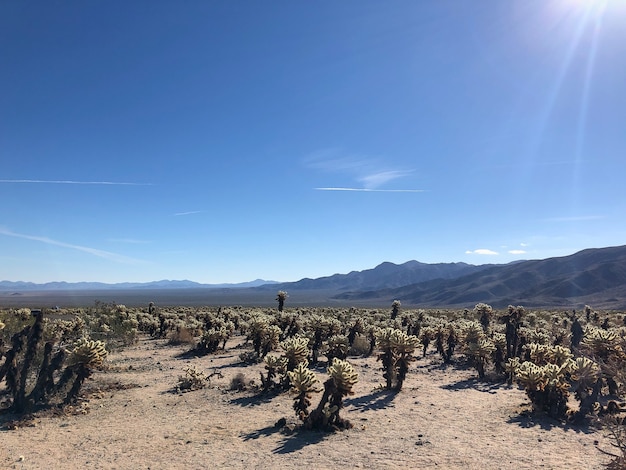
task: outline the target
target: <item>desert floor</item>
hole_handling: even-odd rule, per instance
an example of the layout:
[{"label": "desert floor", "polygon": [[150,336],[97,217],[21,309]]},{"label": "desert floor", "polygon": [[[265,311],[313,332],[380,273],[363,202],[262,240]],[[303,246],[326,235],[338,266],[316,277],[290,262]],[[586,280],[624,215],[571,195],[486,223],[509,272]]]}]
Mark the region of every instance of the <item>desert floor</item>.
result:
[{"label": "desert floor", "polygon": [[[206,357],[188,357],[189,345],[171,346],[166,341],[141,337],[137,344],[109,354],[107,370],[96,372],[85,385],[83,402],[66,412],[43,411],[18,422],[11,416],[0,416],[0,467],[22,469],[80,468],[165,469],[243,468],[248,469],[325,468],[552,469],[598,469],[612,459],[601,451],[615,451],[600,430],[563,424],[546,418],[534,419],[526,411],[530,408],[524,392],[516,387],[476,382],[476,371],[453,366],[444,367],[434,351],[414,363],[401,393],[381,391],[382,373],[375,357],[349,357],[360,377],[353,396],[347,398],[341,414],[355,425],[351,430],[333,433],[291,430],[296,422],[289,393],[263,397],[252,385],[242,391],[230,390],[231,380],[239,373],[258,384],[263,365],[244,365],[238,360],[244,338],[234,337],[225,350]],[[193,365],[207,373],[217,372],[206,389],[182,393],[174,391],[186,365]],[[283,416],[289,425],[280,429],[273,426]],[[326,375],[324,366],[315,371],[322,381]],[[321,394],[312,397],[313,408]]]}]

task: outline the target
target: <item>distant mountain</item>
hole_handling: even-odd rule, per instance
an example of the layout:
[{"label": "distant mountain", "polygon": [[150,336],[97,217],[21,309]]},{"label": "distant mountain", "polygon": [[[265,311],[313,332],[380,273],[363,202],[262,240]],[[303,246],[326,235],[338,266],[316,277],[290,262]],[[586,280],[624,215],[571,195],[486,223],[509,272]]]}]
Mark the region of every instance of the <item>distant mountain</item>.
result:
[{"label": "distant mountain", "polygon": [[[177,281],[164,280],[146,283],[123,283],[119,284],[58,282],[42,284],[0,281],[0,290],[6,302],[43,290],[48,298],[55,293],[81,291],[82,300],[108,296],[120,300],[133,298],[142,304],[161,296],[162,302],[175,305],[190,304],[204,305],[233,303],[255,305],[273,303],[276,290],[285,290],[290,293],[289,305],[390,305],[395,298],[408,307],[471,307],[481,301],[499,308],[511,304],[532,307],[577,307],[585,304],[604,309],[626,309],[626,246],[582,250],[570,256],[517,262],[501,265],[492,264],[476,266],[463,263],[449,263],[429,264],[411,261],[399,265],[385,262],[371,269],[287,283],[259,280],[237,284],[201,284],[187,280]],[[90,298],[84,293],[93,292]],[[74,301],[65,297],[64,302]]]},{"label": "distant mountain", "polygon": [[464,263],[446,263],[428,264],[412,260],[399,265],[389,262],[385,262],[372,269],[361,271],[353,271],[347,274],[336,274],[315,279],[307,278],[294,282],[277,284],[270,287],[273,289],[278,288],[286,290],[319,290],[352,291],[357,290],[361,291],[400,287],[436,279],[453,279],[485,270],[494,265],[485,265],[477,266]]},{"label": "distant mountain", "polygon": [[486,302],[495,307],[501,307],[511,304],[520,304],[528,306],[556,306],[587,303],[595,307],[621,309],[626,308],[626,246],[584,250],[569,256],[519,262],[507,265],[497,265],[453,279],[436,279],[395,288],[359,290],[337,294],[334,299],[355,301],[360,300],[377,301],[398,299],[412,305],[435,306],[469,306],[473,303]]},{"label": "distant mountain", "polygon": [[0,281],[0,291],[5,292],[34,291],[82,290],[80,291],[93,290],[103,290],[152,289],[163,289],[224,288],[247,288],[276,284],[276,281],[269,281],[258,279],[257,280],[240,283],[226,284],[203,284],[187,280],[163,280],[144,283],[129,283],[131,282],[109,284],[97,282],[79,282],[75,283],[61,282],[53,282],[38,284],[30,282],[16,281]]}]

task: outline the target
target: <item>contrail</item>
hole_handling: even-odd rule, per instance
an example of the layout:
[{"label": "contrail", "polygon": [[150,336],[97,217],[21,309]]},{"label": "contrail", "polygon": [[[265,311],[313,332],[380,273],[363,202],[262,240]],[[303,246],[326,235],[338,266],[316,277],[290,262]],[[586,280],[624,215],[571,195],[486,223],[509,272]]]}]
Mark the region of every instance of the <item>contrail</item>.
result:
[{"label": "contrail", "polygon": [[142,261],[136,259],[110,252],[80,245],[75,245],[55,240],[45,237],[17,233],[9,230],[3,227],[0,227],[0,235],[4,235],[28,240],[37,241],[47,244],[72,249],[90,254],[102,258],[121,263],[137,263]]},{"label": "contrail", "polygon": [[84,181],[62,180],[31,180],[25,179],[15,180],[11,180],[1,179],[0,183],[19,183],[42,184],[65,184],[88,185],[119,185],[136,186],[140,186],[153,185],[150,183],[119,182],[103,181]]},{"label": "contrail", "polygon": [[363,192],[393,192],[416,193],[425,192],[428,190],[414,189],[379,189],[357,188],[335,187],[319,187],[313,189],[320,191],[340,191]]},{"label": "contrail", "polygon": [[172,214],[175,216],[182,216],[196,214],[204,212],[202,211],[186,211],[188,212],[183,212]]}]

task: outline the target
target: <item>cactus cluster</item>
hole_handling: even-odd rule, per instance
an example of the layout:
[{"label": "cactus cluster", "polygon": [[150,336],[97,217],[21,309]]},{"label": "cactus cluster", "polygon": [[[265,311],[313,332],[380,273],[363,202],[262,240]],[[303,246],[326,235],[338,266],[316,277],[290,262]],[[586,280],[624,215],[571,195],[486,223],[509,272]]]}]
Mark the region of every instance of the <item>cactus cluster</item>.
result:
[{"label": "cactus cluster", "polygon": [[28,325],[11,337],[12,348],[4,353],[5,360],[0,369],[0,381],[6,378],[6,388],[11,396],[9,409],[17,414],[29,412],[36,406],[44,406],[52,404],[55,398],[64,396],[63,403],[69,403],[75,400],[85,379],[89,377],[94,369],[102,366],[107,354],[103,341],[95,341],[84,338],[75,343],[71,352],[56,344],[56,339],[44,343],[44,338],[51,335],[45,333],[44,312],[39,312],[35,317],[33,325]]},{"label": "cactus cluster", "polygon": [[353,393],[352,387],[358,382],[358,375],[350,363],[346,361],[338,359],[334,359],[332,363],[328,368],[327,372],[330,377],[324,383],[324,391],[321,399],[316,409],[312,411],[304,421],[304,427],[308,429],[335,430],[339,430],[351,428],[352,424],[347,420],[341,418],[339,414],[343,406],[343,398],[348,395]]},{"label": "cactus cluster", "polygon": [[376,343],[381,352],[376,360],[382,361],[383,376],[386,380],[386,388],[389,389],[401,390],[408,371],[410,363],[414,360],[413,354],[419,343],[419,339],[415,336],[409,335],[398,329],[389,327],[380,329],[375,332]]}]

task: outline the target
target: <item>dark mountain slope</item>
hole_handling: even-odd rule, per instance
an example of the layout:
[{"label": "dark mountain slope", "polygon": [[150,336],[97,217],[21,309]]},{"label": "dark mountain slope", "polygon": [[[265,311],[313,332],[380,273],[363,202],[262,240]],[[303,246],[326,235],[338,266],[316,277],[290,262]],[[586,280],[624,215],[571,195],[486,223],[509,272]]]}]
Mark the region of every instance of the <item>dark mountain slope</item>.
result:
[{"label": "dark mountain slope", "polygon": [[389,262],[385,262],[372,269],[360,271],[353,271],[347,274],[340,274],[314,279],[307,278],[294,282],[278,284],[267,287],[273,289],[279,288],[290,291],[299,290],[333,290],[338,291],[375,290],[400,287],[436,279],[452,279],[469,274],[478,272],[486,269],[492,265],[475,266],[464,263],[448,263],[428,264],[415,261],[409,261],[399,265]]},{"label": "dark mountain slope", "polygon": [[536,305],[540,306],[565,305],[569,303],[602,302],[605,309],[609,303],[614,308],[626,308],[626,246],[584,250],[570,256],[521,262],[509,265],[492,266],[481,271],[450,280],[434,280],[394,289],[374,290],[346,293],[337,296],[338,299],[386,299],[390,301],[396,298],[413,305],[436,306],[449,306],[470,305],[476,302],[486,302],[499,307],[511,304]]}]

